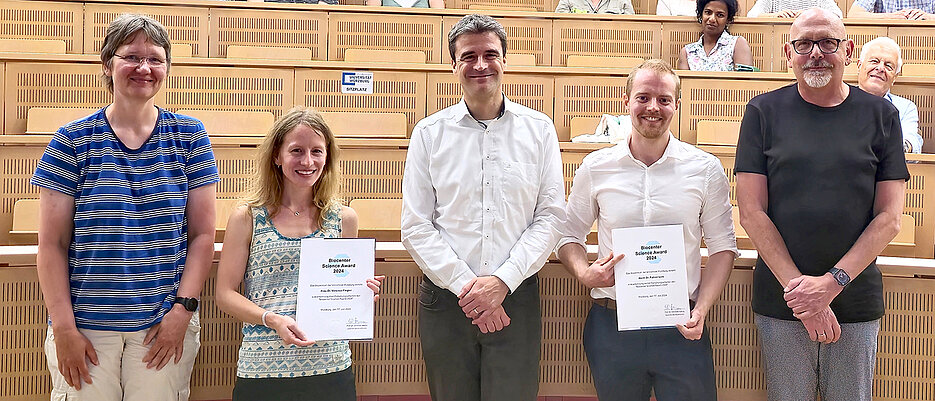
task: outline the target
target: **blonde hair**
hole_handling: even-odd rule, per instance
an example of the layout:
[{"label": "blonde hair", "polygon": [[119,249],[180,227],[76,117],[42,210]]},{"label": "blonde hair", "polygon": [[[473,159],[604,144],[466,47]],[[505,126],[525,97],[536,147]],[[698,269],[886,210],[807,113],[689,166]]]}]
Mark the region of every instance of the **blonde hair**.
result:
[{"label": "blonde hair", "polygon": [[680,99],[680,89],[681,85],[679,77],[672,68],[669,63],[661,59],[649,59],[636,66],[629,72],[626,83],[625,92],[630,97],[633,84],[633,82],[638,71],[645,69],[651,70],[660,75],[671,75],[674,79],[676,87],[675,90],[675,99]]},{"label": "blonde hair", "polygon": [[292,109],[276,120],[258,148],[256,168],[243,201],[251,207],[267,207],[271,214],[276,214],[281,206],[283,186],[283,172],[274,162],[287,134],[300,125],[307,126],[324,137],[326,144],[326,160],[320,177],[313,187],[313,197],[311,206],[317,207],[319,211],[318,223],[321,228],[324,223],[324,216],[328,210],[341,205],[340,190],[341,175],[338,163],[340,150],[335,140],[333,133],[319,113],[313,109],[299,106]]}]

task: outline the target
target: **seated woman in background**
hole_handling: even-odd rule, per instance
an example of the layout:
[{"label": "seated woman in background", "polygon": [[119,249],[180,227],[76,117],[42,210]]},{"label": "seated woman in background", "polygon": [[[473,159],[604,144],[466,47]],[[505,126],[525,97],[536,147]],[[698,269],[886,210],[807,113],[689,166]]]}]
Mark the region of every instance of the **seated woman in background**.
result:
[{"label": "seated woman in background", "polygon": [[445,8],[444,0],[367,0],[365,5],[372,6],[380,6],[410,8],[432,8],[441,9]]},{"label": "seated woman in background", "polygon": [[800,12],[809,8],[816,7],[828,10],[840,18],[842,17],[842,11],[834,0],[757,0],[753,7],[747,12],[747,17],[768,17],[791,18],[797,17]]},{"label": "seated woman in background", "polygon": [[696,9],[697,5],[696,0],[658,0],[656,8],[656,15],[677,16],[696,16]]},{"label": "seated woman in background", "polygon": [[560,0],[555,10],[556,13],[597,13],[620,14],[634,14],[635,12],[630,0]]},{"label": "seated woman in background", "polygon": [[733,20],[738,8],[737,0],[698,0],[696,9],[698,21],[702,24],[702,34],[698,41],[687,45],[679,52],[678,68],[696,71],[733,71],[736,64],[752,65],[753,61],[751,49],[745,38],[728,34],[727,27]]},{"label": "seated woman in background", "polygon": [[[356,401],[355,379],[351,368],[351,352],[346,341],[315,341],[300,330],[295,320],[301,239],[315,237],[330,238],[358,236],[357,212],[339,202],[339,149],[331,131],[319,114],[311,109],[299,107],[286,113],[276,121],[258,150],[257,166],[245,204],[232,213],[227,226],[217,274],[216,302],[222,310],[245,322],[232,400],[293,400],[298,399]],[[367,285],[377,294],[384,276],[367,279]],[[243,281],[243,293],[238,291]]]}]

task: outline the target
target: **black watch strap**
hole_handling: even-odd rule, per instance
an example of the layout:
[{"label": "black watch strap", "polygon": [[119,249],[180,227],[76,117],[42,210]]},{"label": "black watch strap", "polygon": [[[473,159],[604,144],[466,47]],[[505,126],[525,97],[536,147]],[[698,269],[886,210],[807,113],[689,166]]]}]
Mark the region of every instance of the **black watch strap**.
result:
[{"label": "black watch strap", "polygon": [[199,303],[198,299],[194,298],[176,297],[173,303],[181,304],[186,310],[190,312],[194,312],[197,310]]}]

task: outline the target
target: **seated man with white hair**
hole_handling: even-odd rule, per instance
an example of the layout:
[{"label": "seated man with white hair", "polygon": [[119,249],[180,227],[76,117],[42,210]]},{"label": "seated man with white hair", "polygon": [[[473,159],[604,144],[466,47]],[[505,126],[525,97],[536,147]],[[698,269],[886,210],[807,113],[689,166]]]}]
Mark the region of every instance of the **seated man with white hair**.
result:
[{"label": "seated man with white hair", "polygon": [[858,65],[858,81],[860,89],[872,94],[886,98],[898,109],[903,136],[903,145],[905,153],[921,153],[923,140],[918,132],[919,118],[918,108],[911,100],[892,94],[890,91],[900,71],[903,64],[899,45],[889,37],[877,37],[863,45]]}]

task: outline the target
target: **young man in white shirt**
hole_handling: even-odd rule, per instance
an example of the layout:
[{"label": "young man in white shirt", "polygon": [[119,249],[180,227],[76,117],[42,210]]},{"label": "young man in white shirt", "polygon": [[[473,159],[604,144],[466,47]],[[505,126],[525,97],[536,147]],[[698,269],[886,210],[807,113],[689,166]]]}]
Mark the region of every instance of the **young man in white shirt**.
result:
[{"label": "young man in white shirt", "polygon": [[[557,254],[569,272],[590,289],[593,302],[584,329],[583,342],[599,400],[648,400],[653,388],[657,400],[717,400],[710,338],[704,326],[706,315],[721,293],[729,277],[737,250],[731,215],[728,180],[717,158],[677,139],[669,132],[669,125],[679,106],[679,78],[664,60],[647,60],[628,75],[625,100],[633,127],[630,137],[613,147],[594,152],[586,157],[576,173],[566,209],[566,221],[562,228]],[[614,265],[624,257],[612,254],[611,231],[616,228],[655,226],[681,223],[683,227],[689,294],[692,306],[690,320],[676,327],[618,332],[615,294]],[[585,240],[595,219],[598,223],[599,260],[589,265],[586,254]],[[700,246],[703,237],[710,255],[702,278]]]},{"label": "young man in white shirt", "polygon": [[426,275],[421,285],[419,328],[430,391],[434,400],[535,400],[538,390],[538,373],[541,331],[537,274],[557,241],[555,229],[564,216],[564,187],[558,143],[553,123],[546,115],[510,101],[503,95],[501,83],[506,61],[506,33],[500,24],[488,16],[467,15],[452,28],[448,38],[453,70],[464,92],[463,100],[420,121],[412,131],[404,175],[401,226],[402,243]]}]

